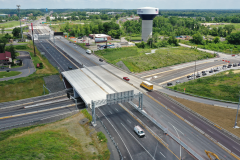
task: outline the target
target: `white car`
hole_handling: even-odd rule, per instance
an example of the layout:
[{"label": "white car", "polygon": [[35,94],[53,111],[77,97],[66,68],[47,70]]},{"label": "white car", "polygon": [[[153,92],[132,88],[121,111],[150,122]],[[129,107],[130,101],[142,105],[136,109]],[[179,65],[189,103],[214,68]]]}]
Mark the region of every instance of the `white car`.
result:
[{"label": "white car", "polygon": [[189,77],[188,80],[192,80],[193,78],[194,77]]}]

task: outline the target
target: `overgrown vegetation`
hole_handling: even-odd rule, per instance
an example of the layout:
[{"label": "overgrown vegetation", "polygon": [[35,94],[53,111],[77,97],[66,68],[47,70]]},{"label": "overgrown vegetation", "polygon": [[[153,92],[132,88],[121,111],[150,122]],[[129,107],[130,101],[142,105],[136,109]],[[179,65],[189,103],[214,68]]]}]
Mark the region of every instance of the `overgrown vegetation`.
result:
[{"label": "overgrown vegetation", "polygon": [[83,113],[86,118],[88,118],[91,123],[92,120],[92,116],[88,113],[87,109],[83,109],[81,112]]},{"label": "overgrown vegetation", "polygon": [[179,91],[183,92],[185,87],[185,92],[201,96],[218,99],[229,101],[233,101],[238,102],[239,98],[240,82],[240,75],[239,71],[234,70],[236,71],[229,70],[231,71],[222,72],[212,76],[206,77],[201,78],[180,84],[177,85],[169,88]]},{"label": "overgrown vegetation", "polygon": [[178,64],[193,61],[197,59],[198,60],[215,57],[212,54],[199,51],[195,49],[191,49],[182,47],[164,48],[156,50],[155,53],[146,55],[145,53],[151,53],[151,49],[140,49],[136,47],[130,47],[126,48],[122,48],[110,49],[100,50],[94,53],[103,58],[108,62],[114,64],[115,66],[117,62],[122,61],[128,68],[131,72],[141,72],[164,67]]},{"label": "overgrown vegetation", "polygon": [[100,142],[107,142],[107,139],[105,135],[104,135],[101,131],[97,133],[98,138]]}]

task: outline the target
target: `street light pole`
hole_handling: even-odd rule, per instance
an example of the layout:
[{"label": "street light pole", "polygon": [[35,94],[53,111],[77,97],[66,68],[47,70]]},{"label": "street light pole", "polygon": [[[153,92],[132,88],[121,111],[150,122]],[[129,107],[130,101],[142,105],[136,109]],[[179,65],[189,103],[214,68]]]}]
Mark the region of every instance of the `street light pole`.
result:
[{"label": "street light pole", "polygon": [[[240,99],[240,94],[239,96],[239,100],[237,112],[235,122],[234,128],[239,128],[237,125],[237,119],[239,107]],[[239,91],[239,93],[240,93],[240,92]]]},{"label": "street light pole", "polygon": [[195,77],[196,67],[196,53],[195,55],[195,66],[194,75],[194,79],[195,81]]},{"label": "street light pole", "polygon": [[20,24],[21,32],[22,40],[23,38],[22,30],[21,23],[20,10],[20,5],[17,5],[18,8],[17,8],[19,15]]},{"label": "street light pole", "polygon": [[[180,138],[176,128],[173,126],[173,127],[175,130],[178,136],[178,137],[180,141]],[[180,145],[180,160],[181,160],[181,143]]]}]

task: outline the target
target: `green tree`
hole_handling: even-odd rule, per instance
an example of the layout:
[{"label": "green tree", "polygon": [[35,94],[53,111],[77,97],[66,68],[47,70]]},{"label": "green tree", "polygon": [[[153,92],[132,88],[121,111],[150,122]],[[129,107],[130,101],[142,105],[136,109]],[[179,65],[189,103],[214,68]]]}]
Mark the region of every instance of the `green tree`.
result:
[{"label": "green tree", "polygon": [[240,45],[240,32],[236,32],[238,33],[231,33],[228,37],[227,35],[226,39],[230,44],[235,44]]},{"label": "green tree", "polygon": [[178,46],[177,40],[174,35],[173,35],[169,37],[168,42],[171,46],[172,44],[176,46]]},{"label": "green tree", "polygon": [[11,52],[11,56],[12,60],[16,58],[16,52],[14,46],[11,44],[10,46],[6,48],[6,52],[7,51]]},{"label": "green tree", "polygon": [[220,42],[220,38],[219,37],[215,37],[213,41],[215,42],[213,43],[219,43]]},{"label": "green tree", "polygon": [[229,36],[231,34],[232,30],[236,29],[235,28],[235,26],[233,25],[225,25],[224,28],[227,32]]},{"label": "green tree", "polygon": [[19,36],[20,38],[21,28],[14,28],[12,32],[13,36],[18,38]]},{"label": "green tree", "polygon": [[202,44],[203,42],[203,37],[198,31],[197,33],[193,35],[193,39],[191,41],[196,44]]},{"label": "green tree", "polygon": [[115,17],[117,21],[120,17],[120,16],[118,13]]},{"label": "green tree", "polygon": [[48,15],[46,18],[47,23],[48,22],[50,21],[50,17]]}]

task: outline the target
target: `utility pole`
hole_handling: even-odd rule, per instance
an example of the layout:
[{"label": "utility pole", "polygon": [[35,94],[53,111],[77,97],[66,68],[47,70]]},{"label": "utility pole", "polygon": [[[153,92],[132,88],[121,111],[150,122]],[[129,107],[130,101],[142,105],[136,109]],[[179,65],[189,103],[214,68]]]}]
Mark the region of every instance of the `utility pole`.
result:
[{"label": "utility pole", "polygon": [[195,81],[195,77],[196,67],[196,53],[195,55],[195,66],[194,75],[194,79]]},{"label": "utility pole", "polygon": [[[239,128],[237,125],[237,119],[239,107],[240,99],[240,94],[239,96],[239,100],[237,112],[235,122],[235,124],[233,128],[236,128],[234,129]],[[240,92],[239,91],[239,93],[240,93]]]},{"label": "utility pole", "polygon": [[34,41],[33,28],[33,24],[31,22],[32,32],[32,37],[33,43],[34,53],[35,58],[36,56],[35,48]]},{"label": "utility pole", "polygon": [[17,5],[18,8],[17,8],[19,15],[20,24],[21,32],[22,40],[23,38],[22,30],[21,23],[20,10],[20,5]]}]

